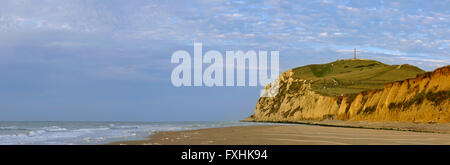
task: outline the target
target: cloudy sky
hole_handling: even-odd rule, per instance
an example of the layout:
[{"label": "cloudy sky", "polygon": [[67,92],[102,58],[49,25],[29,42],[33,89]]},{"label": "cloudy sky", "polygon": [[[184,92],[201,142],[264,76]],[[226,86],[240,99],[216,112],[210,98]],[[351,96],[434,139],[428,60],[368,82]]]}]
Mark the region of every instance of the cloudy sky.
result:
[{"label": "cloudy sky", "polygon": [[1,0],[0,8],[0,120],[110,120],[143,121],[206,120],[239,120],[251,114],[259,95],[259,87],[194,87],[176,88],[171,86],[170,74],[175,65],[170,63],[171,54],[178,49],[192,52],[194,42],[202,42],[205,50],[217,50],[221,52],[228,50],[280,50],[280,69],[284,71],[290,68],[313,63],[324,63],[344,58],[351,58],[353,48],[358,48],[360,58],[370,58],[389,64],[412,64],[428,71],[450,64],[450,1],[442,0],[415,1],[411,0],[399,1],[308,1],[269,1],[175,0],[148,0],[134,1],[112,0],[44,0],[40,1],[24,0]]}]

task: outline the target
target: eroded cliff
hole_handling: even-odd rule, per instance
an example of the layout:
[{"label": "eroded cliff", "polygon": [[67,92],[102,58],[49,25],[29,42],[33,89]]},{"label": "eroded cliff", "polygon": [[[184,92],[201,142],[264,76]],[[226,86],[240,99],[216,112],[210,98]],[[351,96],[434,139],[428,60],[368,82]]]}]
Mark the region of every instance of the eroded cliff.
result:
[{"label": "eroded cliff", "polygon": [[295,76],[294,70],[286,71],[279,76],[279,92],[276,97],[268,98],[260,98],[256,106],[254,114],[245,120],[250,121],[294,122],[298,121],[307,120],[339,119],[344,120],[394,121],[411,122],[450,122],[450,66],[446,66],[427,73],[420,74],[415,77],[400,81],[391,82],[384,85],[383,89],[374,89],[352,94],[344,94],[336,96],[326,95],[317,91],[312,86],[316,80],[303,79]]}]

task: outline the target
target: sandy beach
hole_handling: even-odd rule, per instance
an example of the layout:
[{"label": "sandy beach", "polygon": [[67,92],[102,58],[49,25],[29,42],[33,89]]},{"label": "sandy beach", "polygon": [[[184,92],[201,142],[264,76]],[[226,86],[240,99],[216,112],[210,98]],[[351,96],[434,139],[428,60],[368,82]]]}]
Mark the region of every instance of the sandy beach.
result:
[{"label": "sandy beach", "polygon": [[415,132],[411,131],[386,130],[354,128],[336,127],[332,127],[312,125],[302,125],[297,125],[258,126],[240,126],[220,128],[213,128],[196,130],[173,132],[159,132],[149,137],[149,140],[135,141],[126,141],[109,143],[113,145],[441,145],[450,145],[450,134],[446,133]]}]

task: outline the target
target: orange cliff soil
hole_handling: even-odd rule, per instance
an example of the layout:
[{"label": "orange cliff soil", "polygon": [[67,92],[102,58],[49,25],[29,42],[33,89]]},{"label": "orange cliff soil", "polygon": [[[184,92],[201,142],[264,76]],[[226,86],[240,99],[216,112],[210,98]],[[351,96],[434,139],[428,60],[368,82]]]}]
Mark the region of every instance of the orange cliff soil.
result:
[{"label": "orange cliff soil", "polygon": [[350,94],[342,96],[324,96],[312,90],[311,85],[311,81],[299,79],[294,79],[292,70],[282,73],[279,78],[280,86],[279,92],[277,96],[272,98],[260,98],[255,109],[255,113],[244,121],[290,122],[295,122],[307,120],[319,121],[326,119],[337,119],[347,121],[361,121],[398,122],[441,123],[450,122],[450,66],[445,66],[434,71],[421,74],[414,78],[388,83],[381,89],[368,90],[357,94]]}]

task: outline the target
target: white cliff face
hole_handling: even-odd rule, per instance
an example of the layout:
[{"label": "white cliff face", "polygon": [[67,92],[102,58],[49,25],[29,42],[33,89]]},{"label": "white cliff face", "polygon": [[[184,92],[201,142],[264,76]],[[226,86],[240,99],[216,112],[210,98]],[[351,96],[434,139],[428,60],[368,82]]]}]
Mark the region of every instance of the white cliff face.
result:
[{"label": "white cliff face", "polygon": [[385,85],[384,89],[370,90],[356,94],[341,96],[324,96],[312,90],[311,86],[312,80],[294,79],[292,70],[282,73],[279,78],[279,92],[277,96],[272,98],[260,98],[256,106],[254,114],[246,120],[261,121],[292,122],[304,120],[318,120],[329,119],[352,120],[391,121],[426,122],[450,122],[450,65],[428,73],[419,75],[415,78],[389,83]]}]

